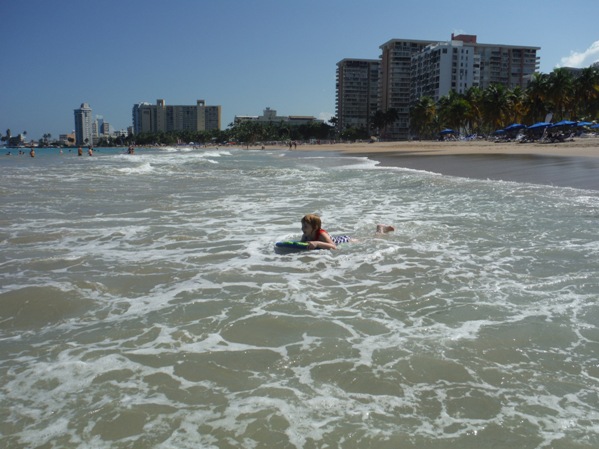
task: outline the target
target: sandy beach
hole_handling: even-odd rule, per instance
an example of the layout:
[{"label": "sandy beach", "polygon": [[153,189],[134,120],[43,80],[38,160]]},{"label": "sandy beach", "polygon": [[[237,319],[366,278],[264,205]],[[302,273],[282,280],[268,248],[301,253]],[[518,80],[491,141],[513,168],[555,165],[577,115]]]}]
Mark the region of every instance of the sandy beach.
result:
[{"label": "sandy beach", "polygon": [[482,140],[470,141],[425,141],[303,145],[297,150],[308,151],[331,151],[354,156],[366,156],[379,162],[381,166],[398,167],[428,171],[445,175],[471,178],[521,182],[596,190],[599,190],[599,136],[575,138],[575,140],[557,143],[537,143],[495,142]]},{"label": "sandy beach", "polygon": [[571,141],[556,143],[535,143],[495,142],[483,140],[463,141],[414,141],[392,142],[358,143],[337,144],[305,145],[297,148],[308,151],[337,151],[354,154],[379,154],[392,153],[396,156],[407,155],[429,156],[450,155],[526,155],[576,157],[599,157],[599,136],[575,138]]}]

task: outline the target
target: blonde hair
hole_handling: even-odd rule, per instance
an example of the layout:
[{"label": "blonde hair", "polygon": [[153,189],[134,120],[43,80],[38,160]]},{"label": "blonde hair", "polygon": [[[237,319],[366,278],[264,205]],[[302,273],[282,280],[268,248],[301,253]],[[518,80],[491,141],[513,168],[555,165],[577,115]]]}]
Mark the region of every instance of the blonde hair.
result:
[{"label": "blonde hair", "polygon": [[302,224],[303,223],[309,224],[312,228],[316,230],[320,230],[322,225],[321,220],[319,216],[314,214],[306,214],[301,220]]}]

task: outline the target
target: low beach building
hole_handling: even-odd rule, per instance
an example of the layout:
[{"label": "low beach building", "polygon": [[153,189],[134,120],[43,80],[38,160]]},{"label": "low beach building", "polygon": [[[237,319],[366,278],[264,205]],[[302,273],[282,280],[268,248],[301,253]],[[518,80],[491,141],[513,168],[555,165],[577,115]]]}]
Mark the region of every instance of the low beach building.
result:
[{"label": "low beach building", "polygon": [[303,116],[299,115],[287,116],[278,116],[276,110],[267,107],[263,110],[263,114],[259,116],[255,116],[243,115],[235,116],[234,121],[235,124],[251,121],[266,125],[267,124],[287,124],[293,126],[305,125],[312,123],[323,123],[324,121],[311,116]]}]

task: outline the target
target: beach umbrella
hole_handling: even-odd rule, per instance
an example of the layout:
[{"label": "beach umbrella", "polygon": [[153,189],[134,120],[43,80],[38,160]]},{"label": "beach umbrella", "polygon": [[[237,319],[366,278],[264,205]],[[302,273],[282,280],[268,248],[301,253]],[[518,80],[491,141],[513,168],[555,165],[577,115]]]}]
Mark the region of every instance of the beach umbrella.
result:
[{"label": "beach umbrella", "polygon": [[494,131],[493,135],[494,133],[494,135],[505,134],[505,130],[504,129],[501,129]]},{"label": "beach umbrella", "polygon": [[564,120],[561,121],[556,123],[552,125],[551,126],[551,127],[570,126],[576,125],[576,122],[572,121]]},{"label": "beach umbrella", "polygon": [[590,127],[590,128],[595,129],[599,129],[599,124],[595,124],[591,126]]},{"label": "beach umbrella", "polygon": [[514,123],[503,129],[506,131],[520,130],[521,129],[526,127],[525,125]]},{"label": "beach umbrella", "polygon": [[587,126],[593,125],[593,123],[592,122],[582,121],[583,122],[578,122],[577,125],[578,126],[582,127]]},{"label": "beach umbrella", "polygon": [[550,123],[546,122],[539,122],[537,123],[532,125],[527,128],[528,129],[534,129],[545,128],[551,125]]},{"label": "beach umbrella", "polygon": [[454,134],[455,132],[454,130],[450,129],[445,129],[441,131],[440,132],[441,135],[450,134]]}]

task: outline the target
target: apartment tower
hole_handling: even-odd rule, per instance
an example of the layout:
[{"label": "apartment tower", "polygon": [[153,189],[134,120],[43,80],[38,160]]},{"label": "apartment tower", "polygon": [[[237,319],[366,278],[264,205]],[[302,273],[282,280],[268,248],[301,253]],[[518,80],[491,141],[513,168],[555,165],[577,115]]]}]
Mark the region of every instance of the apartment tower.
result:
[{"label": "apartment tower", "polygon": [[384,112],[394,108],[399,116],[397,120],[382,130],[381,137],[385,139],[398,140],[407,140],[409,136],[409,119],[411,103],[411,85],[412,57],[421,51],[429,45],[436,43],[435,41],[393,39],[380,46],[381,51],[379,100],[378,109]]},{"label": "apartment tower", "polygon": [[147,103],[143,103],[135,104],[132,109],[133,129],[135,134],[174,131],[200,131],[219,130],[221,126],[221,106],[207,106],[204,100],[197,100],[196,105],[166,105],[165,100],[159,98],[154,105]]},{"label": "apartment tower", "polygon": [[82,103],[80,108],[74,110],[75,128],[76,145],[80,146],[87,145],[91,145],[93,142],[93,131],[92,110],[87,103]]},{"label": "apartment tower", "polygon": [[411,104],[415,103],[422,97],[431,97],[436,103],[442,97],[448,95],[450,91],[465,93],[469,88],[480,85],[480,58],[475,53],[474,46],[460,41],[452,41],[433,44],[426,47],[421,51],[412,56],[411,73]]},{"label": "apartment tower", "polygon": [[337,131],[341,132],[348,128],[364,129],[370,131],[372,118],[378,107],[378,97],[380,65],[380,61],[373,59],[343,59],[337,63],[336,90],[336,103]]}]

